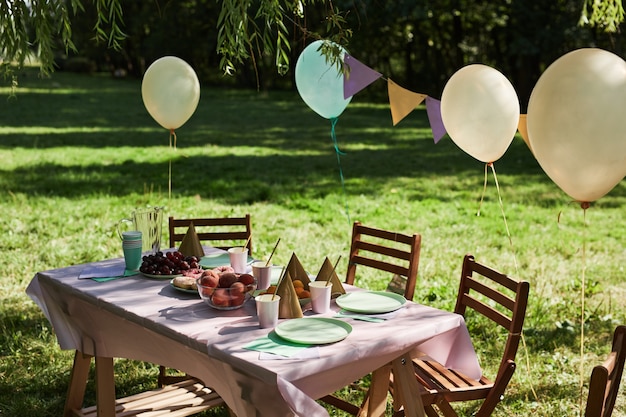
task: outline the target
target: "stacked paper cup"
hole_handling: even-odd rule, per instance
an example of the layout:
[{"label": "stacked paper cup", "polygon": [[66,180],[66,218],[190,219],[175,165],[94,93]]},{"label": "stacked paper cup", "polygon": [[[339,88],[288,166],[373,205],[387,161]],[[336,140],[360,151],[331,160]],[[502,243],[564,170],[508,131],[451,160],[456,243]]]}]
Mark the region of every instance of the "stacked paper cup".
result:
[{"label": "stacked paper cup", "polygon": [[122,233],[122,246],[124,254],[126,269],[132,271],[137,271],[141,265],[142,259],[142,231],[127,231]]}]

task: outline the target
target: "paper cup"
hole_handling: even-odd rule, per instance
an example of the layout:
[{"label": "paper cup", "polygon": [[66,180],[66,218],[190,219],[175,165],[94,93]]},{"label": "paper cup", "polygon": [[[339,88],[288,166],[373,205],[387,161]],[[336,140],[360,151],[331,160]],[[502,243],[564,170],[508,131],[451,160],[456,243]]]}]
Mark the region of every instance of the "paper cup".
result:
[{"label": "paper cup", "polygon": [[255,297],[256,307],[260,328],[273,328],[277,325],[279,312],[280,296],[272,294],[263,294]]},{"label": "paper cup", "polygon": [[243,247],[233,247],[228,250],[229,255],[230,259],[230,264],[233,269],[235,273],[245,273],[246,271],[247,261],[248,249]]},{"label": "paper cup", "polygon": [[332,284],[329,281],[328,286],[326,281],[314,281],[309,283],[309,288],[311,296],[311,300],[312,308],[313,312],[322,314],[330,311],[330,304]]},{"label": "paper cup", "polygon": [[128,247],[124,246],[123,248],[125,263],[125,269],[132,271],[136,271],[140,268],[142,261],[142,248],[140,243],[139,245],[132,247]]},{"label": "paper cup", "polygon": [[272,264],[266,265],[266,261],[257,261],[252,264],[252,272],[254,277],[257,281],[257,289],[264,290],[268,288],[271,284]]},{"label": "paper cup", "polygon": [[140,231],[124,231],[126,232],[122,232],[122,240],[125,241],[137,241],[137,240],[141,241],[142,237],[142,232]]}]

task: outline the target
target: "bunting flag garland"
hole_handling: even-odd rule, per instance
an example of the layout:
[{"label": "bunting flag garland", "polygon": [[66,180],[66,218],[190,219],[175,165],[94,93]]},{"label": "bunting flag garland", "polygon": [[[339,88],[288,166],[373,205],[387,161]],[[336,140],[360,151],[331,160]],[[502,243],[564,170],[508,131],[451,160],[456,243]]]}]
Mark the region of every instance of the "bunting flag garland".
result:
[{"label": "bunting flag garland", "polygon": [[441,103],[440,101],[430,97],[425,97],[427,114],[433,137],[434,142],[436,145],[439,141],[447,132],[444,125],[442,120],[440,107]]},{"label": "bunting flag garland", "polygon": [[[346,68],[343,75],[343,89],[344,99],[348,99],[380,78],[387,80],[389,101],[394,127],[425,100],[427,113],[432,132],[434,143],[437,144],[442,137],[448,133],[443,123],[440,107],[441,101],[424,94],[413,92],[402,87],[373,69],[364,64],[345,52],[344,61]],[[526,127],[526,115],[520,115],[518,131],[532,152],[528,138]]]},{"label": "bunting flag garland", "polygon": [[390,79],[387,80],[388,88],[388,92],[393,124],[395,126],[418,106],[427,96],[423,94],[413,92],[402,87],[397,84]]},{"label": "bunting flag garland", "polygon": [[344,96],[344,100],[354,95],[375,81],[382,76],[382,74],[374,70],[347,54],[344,57],[344,62],[346,69],[343,74],[344,80],[343,90]]},{"label": "bunting flag garland", "polygon": [[529,141],[527,129],[526,118],[527,114],[521,114],[520,117],[518,125],[518,130],[522,138],[527,145],[530,151],[532,152],[532,148],[530,143]]}]

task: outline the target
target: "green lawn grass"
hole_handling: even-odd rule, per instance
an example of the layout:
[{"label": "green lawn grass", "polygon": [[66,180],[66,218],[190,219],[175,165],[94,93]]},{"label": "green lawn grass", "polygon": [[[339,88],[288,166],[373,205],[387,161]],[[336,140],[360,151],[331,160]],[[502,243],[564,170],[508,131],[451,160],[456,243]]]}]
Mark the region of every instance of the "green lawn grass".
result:
[{"label": "green lawn grass", "polygon": [[[473,253],[478,260],[532,284],[525,328],[525,344],[518,353],[518,369],[495,415],[578,416],[581,380],[587,383],[591,369],[608,353],[613,327],[626,321],[624,263],[626,189],[622,183],[597,202],[586,213],[547,178],[519,136],[495,165],[503,204],[501,209],[492,173],[481,205],[485,166],[462,151],[447,137],[435,146],[423,105],[393,128],[388,103],[367,103],[355,96],[335,128],[341,153],[339,164],[330,135],[330,123],[310,110],[295,92],[267,92],[203,89],[196,113],[177,133],[176,149],[169,147],[168,132],[152,120],[142,104],[140,81],[57,73],[44,80],[33,71],[21,72],[16,96],[0,87],[0,247],[4,261],[0,278],[0,416],[56,416],[61,415],[73,353],[59,350],[52,327],[24,291],[35,272],[123,255],[115,223],[141,205],[163,205],[168,216],[215,216],[252,214],[255,255],[269,254],[278,238],[282,240],[273,261],[285,264],[294,251],[308,270],[315,271],[327,255],[331,260],[343,255],[337,271],[345,273],[352,221],[359,220],[368,225],[409,233],[422,233],[423,243],[415,301],[452,310],[464,253]],[[121,396],[155,387],[157,369],[154,365],[121,359],[116,361],[117,393]],[[498,340],[469,323],[476,332],[475,346],[488,375],[494,369],[488,361],[498,355]],[[387,277],[365,275],[357,278],[360,285],[383,290]],[[581,357],[582,276],[585,280],[584,343]],[[626,416],[626,407],[620,397],[614,416]],[[89,384],[86,402],[94,403],[94,386]],[[361,393],[358,387],[343,394],[356,399]],[[171,198],[167,187],[171,162]],[[227,415],[220,410],[209,415]]]}]

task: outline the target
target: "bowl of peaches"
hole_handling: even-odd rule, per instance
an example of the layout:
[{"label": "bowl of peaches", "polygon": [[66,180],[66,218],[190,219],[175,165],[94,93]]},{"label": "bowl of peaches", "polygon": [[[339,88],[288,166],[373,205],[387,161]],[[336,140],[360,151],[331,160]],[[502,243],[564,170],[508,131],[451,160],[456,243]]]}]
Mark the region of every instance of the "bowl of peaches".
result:
[{"label": "bowl of peaches", "polygon": [[202,300],[211,307],[220,310],[232,310],[240,308],[251,298],[256,288],[256,279],[250,274],[236,274],[229,266],[228,268],[220,269],[205,270],[197,280],[197,289]]}]

